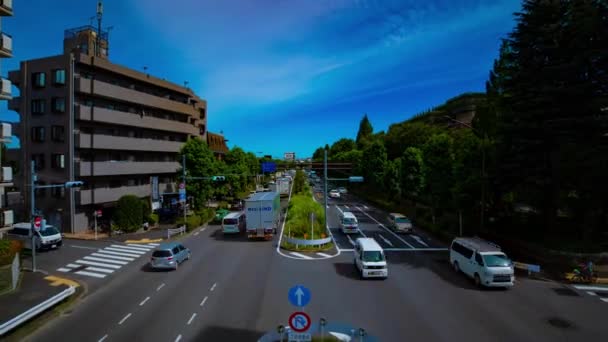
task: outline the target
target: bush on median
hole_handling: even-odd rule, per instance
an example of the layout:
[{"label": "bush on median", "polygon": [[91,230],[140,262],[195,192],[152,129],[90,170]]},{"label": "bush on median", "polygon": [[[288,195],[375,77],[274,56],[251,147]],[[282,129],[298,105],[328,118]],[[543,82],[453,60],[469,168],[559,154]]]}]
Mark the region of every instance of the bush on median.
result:
[{"label": "bush on median", "polygon": [[0,266],[6,265],[10,264],[13,260],[15,255],[20,252],[23,247],[22,241],[14,240],[2,239],[0,242]]},{"label": "bush on median", "polygon": [[[187,217],[185,223],[186,227],[186,231],[189,232],[194,229],[200,226],[202,221],[200,216],[195,214],[194,214]],[[184,221],[183,217],[179,217],[176,223],[178,227],[184,225]]]}]

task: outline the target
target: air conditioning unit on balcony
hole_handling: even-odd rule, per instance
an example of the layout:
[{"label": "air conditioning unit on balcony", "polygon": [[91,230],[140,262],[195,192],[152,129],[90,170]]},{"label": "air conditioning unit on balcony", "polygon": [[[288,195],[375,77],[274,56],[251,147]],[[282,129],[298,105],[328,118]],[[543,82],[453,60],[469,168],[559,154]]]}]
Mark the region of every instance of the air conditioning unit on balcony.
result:
[{"label": "air conditioning unit on balcony", "polygon": [[11,183],[13,180],[12,168],[10,167],[2,167],[1,170],[1,175],[0,182],[5,183]]},{"label": "air conditioning unit on balcony", "polygon": [[12,128],[11,124],[7,123],[1,123],[0,135],[0,139],[7,139],[11,138],[12,134]]},{"label": "air conditioning unit on balcony", "polygon": [[10,98],[12,91],[12,84],[10,80],[3,78],[1,80],[1,93],[4,98]]},{"label": "air conditioning unit on balcony", "polygon": [[14,215],[12,210],[3,210],[5,211],[0,211],[0,227],[5,227],[13,225],[14,221]]}]

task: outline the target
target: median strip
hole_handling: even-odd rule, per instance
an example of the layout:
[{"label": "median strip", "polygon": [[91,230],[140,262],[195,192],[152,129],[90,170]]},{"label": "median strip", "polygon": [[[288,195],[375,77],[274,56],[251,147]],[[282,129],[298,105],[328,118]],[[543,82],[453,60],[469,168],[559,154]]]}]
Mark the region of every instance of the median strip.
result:
[{"label": "median strip", "polygon": [[117,324],[122,325],[130,316],[131,318],[131,315],[133,314],[129,313]]},{"label": "median strip", "polygon": [[141,306],[145,305],[145,304],[150,298],[149,296],[147,297],[141,302],[140,302],[139,306]]}]

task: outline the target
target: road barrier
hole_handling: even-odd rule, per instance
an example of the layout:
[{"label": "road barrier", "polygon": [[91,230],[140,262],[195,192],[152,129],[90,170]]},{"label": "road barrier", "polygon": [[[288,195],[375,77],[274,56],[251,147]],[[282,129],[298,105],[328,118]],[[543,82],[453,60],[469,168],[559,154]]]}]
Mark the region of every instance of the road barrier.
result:
[{"label": "road barrier", "polygon": [[0,336],[4,335],[4,334],[29,320],[30,319],[48,309],[62,301],[75,293],[75,287],[71,286],[60,293],[50,298],[34,307],[31,308],[10,320],[0,325]]},{"label": "road barrier", "polygon": [[514,268],[520,269],[524,270],[528,272],[528,275],[531,275],[531,273],[540,273],[541,269],[540,265],[529,264],[518,262],[513,262]]},{"label": "road barrier", "polygon": [[332,242],[332,238],[330,237],[325,238],[321,239],[309,240],[293,238],[286,236],[285,237],[286,241],[291,244],[298,246],[303,245],[301,246],[306,246],[323,245]]},{"label": "road barrier", "polygon": [[186,232],[186,226],[184,225],[180,227],[175,229],[168,229],[167,232],[167,239],[168,239],[173,235],[182,234]]}]

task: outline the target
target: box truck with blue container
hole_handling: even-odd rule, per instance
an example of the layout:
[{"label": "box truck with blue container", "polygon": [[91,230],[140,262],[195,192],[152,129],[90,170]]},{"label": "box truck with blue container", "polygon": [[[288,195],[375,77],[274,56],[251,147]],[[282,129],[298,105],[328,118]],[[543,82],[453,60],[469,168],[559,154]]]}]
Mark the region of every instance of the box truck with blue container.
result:
[{"label": "box truck with blue container", "polygon": [[263,238],[267,240],[272,239],[278,228],[280,211],[280,195],[276,192],[261,192],[251,195],[245,202],[246,224],[247,237],[251,239],[256,238]]}]

